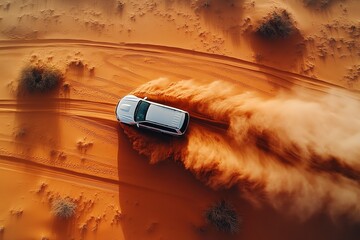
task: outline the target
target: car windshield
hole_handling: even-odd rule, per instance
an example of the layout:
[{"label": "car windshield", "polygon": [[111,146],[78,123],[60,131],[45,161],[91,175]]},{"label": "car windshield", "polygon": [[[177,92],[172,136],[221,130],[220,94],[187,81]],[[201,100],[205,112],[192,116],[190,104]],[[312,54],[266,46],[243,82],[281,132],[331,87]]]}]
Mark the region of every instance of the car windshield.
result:
[{"label": "car windshield", "polygon": [[149,108],[150,104],[150,103],[140,100],[138,104],[137,105],[134,116],[136,122],[143,121],[145,120],[146,114]]}]

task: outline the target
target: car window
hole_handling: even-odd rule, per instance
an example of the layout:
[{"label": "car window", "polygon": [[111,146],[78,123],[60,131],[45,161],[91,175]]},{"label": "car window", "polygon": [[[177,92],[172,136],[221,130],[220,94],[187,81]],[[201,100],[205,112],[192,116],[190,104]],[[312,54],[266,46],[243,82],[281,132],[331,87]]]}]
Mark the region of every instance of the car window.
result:
[{"label": "car window", "polygon": [[176,133],[178,132],[174,129],[163,126],[148,122],[142,122],[144,123],[140,123],[143,125],[159,129],[175,133]]},{"label": "car window", "polygon": [[150,104],[150,103],[140,100],[136,107],[134,115],[135,119],[135,121],[144,121],[146,116],[146,114],[149,108]]}]

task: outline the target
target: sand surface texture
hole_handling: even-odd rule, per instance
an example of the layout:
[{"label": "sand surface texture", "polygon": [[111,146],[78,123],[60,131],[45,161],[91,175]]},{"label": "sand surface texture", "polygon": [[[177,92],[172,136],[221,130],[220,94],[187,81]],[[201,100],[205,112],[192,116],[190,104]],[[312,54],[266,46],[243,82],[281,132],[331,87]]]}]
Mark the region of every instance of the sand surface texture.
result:
[{"label": "sand surface texture", "polygon": [[[57,239],[117,239],[121,240],[164,239],[172,240],[267,239],[360,239],[360,2],[356,0],[291,0],[287,1],[205,0],[0,0],[0,240]],[[119,124],[114,113],[118,100],[129,93],[186,110],[192,115],[186,136],[176,138],[145,131]],[[49,93],[22,94],[19,83],[22,70],[28,66],[50,66],[59,70],[63,76],[59,88]],[[204,212],[210,205],[223,199],[231,203],[241,218],[240,230],[234,234],[219,231],[205,219]],[[255,31],[270,13],[287,10],[294,25],[294,32],[287,38],[274,40],[260,37]],[[58,199],[66,199],[76,205],[74,215],[68,219],[55,216],[54,205]]]}]

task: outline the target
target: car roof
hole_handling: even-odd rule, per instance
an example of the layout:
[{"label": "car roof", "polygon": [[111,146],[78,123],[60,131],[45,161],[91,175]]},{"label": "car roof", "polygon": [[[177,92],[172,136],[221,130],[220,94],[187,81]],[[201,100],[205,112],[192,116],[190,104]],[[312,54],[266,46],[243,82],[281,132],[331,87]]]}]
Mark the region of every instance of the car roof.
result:
[{"label": "car roof", "polygon": [[149,121],[162,124],[173,128],[180,129],[184,119],[185,112],[181,111],[177,109],[165,106],[164,105],[155,103],[149,101],[147,102],[151,103],[147,112],[145,120]]}]

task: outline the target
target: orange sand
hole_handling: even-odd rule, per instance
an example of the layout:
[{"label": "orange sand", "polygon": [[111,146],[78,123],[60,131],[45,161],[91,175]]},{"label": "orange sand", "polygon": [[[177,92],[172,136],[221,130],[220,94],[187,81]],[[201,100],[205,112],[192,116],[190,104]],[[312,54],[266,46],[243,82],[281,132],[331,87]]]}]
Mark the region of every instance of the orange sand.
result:
[{"label": "orange sand", "polygon": [[[360,5],[357,0],[334,1],[324,9],[306,8],[301,0],[282,1],[212,0],[207,9],[201,0],[123,0],[123,7],[118,7],[118,1],[85,0],[73,1],[47,0],[0,0],[0,68],[1,74],[0,97],[0,195],[0,239],[24,240],[31,239],[172,239],[358,239],[360,226],[358,221],[343,216],[333,219],[321,211],[303,221],[291,215],[274,209],[270,204],[254,205],[243,198],[236,187],[214,190],[201,182],[181,165],[170,160],[149,166],[149,159],[134,150],[129,139],[115,118],[114,109],[118,99],[151,80],[165,78],[172,82],[191,79],[202,84],[210,84],[217,79],[234,85],[237,91],[250,91],[267,100],[281,92],[289,94],[295,88],[314,101],[335,89],[341,89],[340,97],[359,100],[360,28],[358,16]],[[47,63],[63,70],[68,88],[63,87],[55,94],[39,97],[17,97],[17,81],[22,67],[30,63]],[[273,44],[257,38],[252,32],[262,18],[274,9],[286,9],[292,15],[301,34],[288,40]],[[234,205],[244,220],[241,230],[237,235],[222,234],[206,223],[202,213],[208,206],[221,199],[227,199]],[[54,218],[50,208],[50,200],[57,196],[74,198],[78,203],[78,210],[75,217],[68,222]],[[223,134],[222,121],[211,123],[204,121],[199,111],[190,126],[194,131],[208,126],[215,134]],[[359,190],[359,177],[355,186]]]}]

